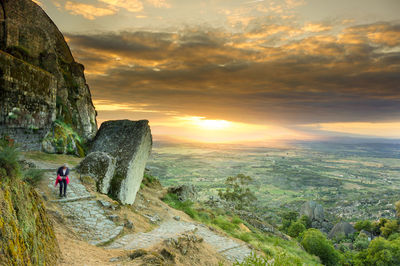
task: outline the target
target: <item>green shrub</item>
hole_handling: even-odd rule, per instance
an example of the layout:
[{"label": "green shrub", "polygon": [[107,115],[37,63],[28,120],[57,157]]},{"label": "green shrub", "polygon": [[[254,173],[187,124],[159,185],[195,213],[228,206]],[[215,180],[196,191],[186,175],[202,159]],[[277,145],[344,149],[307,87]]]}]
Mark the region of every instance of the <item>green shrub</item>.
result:
[{"label": "green shrub", "polygon": [[354,228],[358,231],[364,230],[370,232],[372,232],[372,225],[371,221],[367,220],[362,220],[364,221],[358,221],[354,226]]},{"label": "green shrub", "polygon": [[383,237],[388,238],[392,233],[396,233],[400,232],[400,228],[398,223],[397,220],[390,220],[386,222],[384,226],[380,228],[381,234]]},{"label": "green shrub", "polygon": [[400,239],[392,240],[394,241],[389,241],[381,237],[378,237],[371,241],[371,242],[367,249],[360,252],[355,256],[355,265],[400,265]]},{"label": "green shrub", "polygon": [[272,266],[284,266],[288,265],[293,266],[299,265],[298,266],[304,265],[304,264],[300,258],[295,257],[291,256],[284,252],[281,252],[272,256],[273,255],[264,256],[260,256],[253,252],[250,256],[246,257],[244,261],[240,263],[236,261],[233,265],[236,266],[267,266],[265,265]]},{"label": "green shrub", "polygon": [[305,231],[301,244],[308,253],[318,256],[321,260],[323,264],[328,265],[337,265],[340,259],[340,254],[336,251],[331,242],[327,239],[325,235],[317,229],[312,228]]},{"label": "green shrub", "polygon": [[360,234],[355,240],[353,244],[354,249],[360,251],[365,249],[368,248],[369,243],[368,236],[364,234]]},{"label": "green shrub", "polygon": [[239,175],[228,177],[225,182],[226,187],[225,190],[220,189],[218,192],[219,197],[234,204],[236,208],[241,209],[247,207],[257,199],[253,192],[250,190],[249,186],[253,179],[249,176],[246,176],[242,174],[237,174]]},{"label": "green shrub", "polygon": [[0,147],[0,169],[5,169],[1,171],[5,174],[4,175],[12,178],[16,177],[20,175],[20,166],[18,162],[20,155],[20,154],[17,148],[13,145],[11,146],[7,145],[5,146]]},{"label": "green shrub", "polygon": [[238,225],[231,222],[226,219],[226,217],[222,216],[217,216],[216,218],[212,220],[212,223],[216,225],[223,230],[230,233],[234,232],[237,229],[239,229],[239,227]]},{"label": "green shrub", "polygon": [[304,224],[300,221],[298,221],[293,223],[289,226],[288,231],[289,236],[293,237],[297,237],[306,230],[306,228]]},{"label": "green shrub", "polygon": [[184,211],[187,214],[192,218],[197,219],[199,218],[198,215],[197,211],[192,208],[194,203],[192,201],[188,200],[181,202],[183,201],[180,201],[177,195],[172,193],[168,193],[162,200],[169,205],[174,208],[180,210]]},{"label": "green shrub", "polygon": [[302,222],[306,229],[312,228],[311,227],[312,222],[311,220],[308,216],[304,215],[303,214],[299,220],[301,222]]},{"label": "green shrub", "polygon": [[37,169],[29,169],[25,171],[24,170],[23,177],[24,181],[34,186],[38,184],[43,178],[44,177],[44,173],[43,170]]}]

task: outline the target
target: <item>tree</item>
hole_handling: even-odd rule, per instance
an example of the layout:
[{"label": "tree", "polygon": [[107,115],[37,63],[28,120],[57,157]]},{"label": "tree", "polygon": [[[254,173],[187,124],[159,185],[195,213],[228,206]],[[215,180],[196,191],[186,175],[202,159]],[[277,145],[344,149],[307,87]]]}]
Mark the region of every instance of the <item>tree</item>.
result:
[{"label": "tree", "polygon": [[368,236],[366,234],[362,233],[361,232],[355,240],[353,244],[354,249],[360,251],[365,249],[368,248],[369,243]]},{"label": "tree", "polygon": [[306,228],[302,222],[300,222],[302,221],[292,222],[288,229],[288,232],[289,236],[293,237],[297,237],[306,230]]},{"label": "tree", "polygon": [[367,220],[362,220],[364,221],[359,221],[355,224],[354,228],[358,231],[364,230],[368,232],[372,232],[372,225],[371,221]]},{"label": "tree", "polygon": [[398,224],[397,220],[389,220],[380,228],[381,234],[383,237],[387,238],[393,233],[395,233],[400,232],[399,224]]},{"label": "tree", "polygon": [[396,265],[400,265],[400,239],[392,240],[394,241],[389,241],[381,237],[378,237],[371,241],[368,249],[364,250],[356,255],[355,262],[356,265]]},{"label": "tree", "polygon": [[291,224],[297,220],[298,214],[297,212],[293,211],[286,211],[279,214],[282,219],[282,225],[279,229],[284,232],[287,233],[288,233],[288,229],[291,225]]},{"label": "tree", "polygon": [[219,197],[228,201],[234,203],[236,208],[241,209],[245,207],[245,206],[249,206],[252,202],[256,201],[257,199],[253,192],[250,190],[249,185],[253,180],[250,176],[246,176],[243,174],[239,174],[232,177],[228,177],[225,182],[226,186],[225,191],[219,189],[218,193]]},{"label": "tree", "polygon": [[312,228],[305,231],[301,244],[308,253],[318,256],[323,264],[330,266],[331,265],[337,265],[340,259],[340,255],[338,251],[336,251],[331,242],[327,239],[325,235],[317,229]]},{"label": "tree", "polygon": [[397,201],[395,204],[396,211],[396,215],[400,220],[400,201]]},{"label": "tree", "polygon": [[299,220],[300,221],[303,223],[306,228],[307,229],[311,228],[312,221],[311,220],[308,216],[304,215],[303,214]]}]

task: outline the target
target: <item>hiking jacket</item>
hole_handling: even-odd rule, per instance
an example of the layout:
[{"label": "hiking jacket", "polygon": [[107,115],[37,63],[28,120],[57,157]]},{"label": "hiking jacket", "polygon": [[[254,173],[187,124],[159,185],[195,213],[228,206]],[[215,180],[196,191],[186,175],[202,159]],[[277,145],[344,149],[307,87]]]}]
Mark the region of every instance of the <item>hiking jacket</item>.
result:
[{"label": "hiking jacket", "polygon": [[[55,182],[55,186],[57,186],[58,183],[62,180],[63,174],[63,167],[60,167],[57,171],[57,177]],[[65,174],[67,184],[69,184],[69,178],[68,176],[69,172],[69,168],[67,168]]]}]

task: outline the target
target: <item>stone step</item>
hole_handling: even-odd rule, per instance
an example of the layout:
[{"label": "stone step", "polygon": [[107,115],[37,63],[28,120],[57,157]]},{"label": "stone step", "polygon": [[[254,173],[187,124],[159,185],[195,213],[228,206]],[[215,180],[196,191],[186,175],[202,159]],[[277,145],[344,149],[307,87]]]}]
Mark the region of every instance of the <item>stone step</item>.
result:
[{"label": "stone step", "polygon": [[60,203],[67,202],[72,202],[76,201],[87,200],[97,198],[94,196],[84,196],[82,197],[78,197],[66,198],[54,200],[51,200],[51,202],[56,202]]}]

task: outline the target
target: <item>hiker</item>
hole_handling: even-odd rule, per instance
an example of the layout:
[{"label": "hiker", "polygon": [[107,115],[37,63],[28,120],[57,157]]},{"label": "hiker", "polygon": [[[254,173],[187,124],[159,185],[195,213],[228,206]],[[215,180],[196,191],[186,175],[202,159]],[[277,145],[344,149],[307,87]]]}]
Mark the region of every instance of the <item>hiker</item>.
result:
[{"label": "hiker", "polygon": [[60,186],[60,192],[59,196],[62,197],[66,197],[67,184],[69,184],[69,177],[68,179],[69,170],[68,166],[66,163],[62,165],[64,166],[59,167],[57,171],[57,178],[55,184],[56,187],[59,182]]}]

